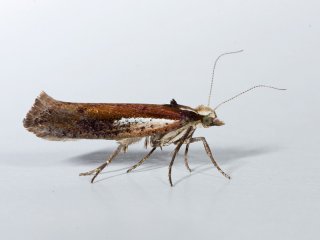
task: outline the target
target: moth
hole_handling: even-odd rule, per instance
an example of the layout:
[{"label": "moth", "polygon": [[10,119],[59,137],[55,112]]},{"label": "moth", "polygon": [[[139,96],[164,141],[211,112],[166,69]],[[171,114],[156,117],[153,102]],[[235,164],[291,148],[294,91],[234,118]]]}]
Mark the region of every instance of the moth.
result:
[{"label": "moth", "polygon": [[204,137],[194,137],[194,133],[198,127],[202,127],[206,128],[225,125],[223,121],[219,120],[216,113],[216,109],[225,103],[255,88],[264,87],[282,90],[271,86],[259,85],[253,87],[221,103],[214,108],[209,107],[212,89],[213,78],[217,61],[224,55],[240,52],[243,50],[235,52],[230,52],[222,54],[216,59],[213,67],[211,84],[209,97],[207,106],[201,105],[195,108],[178,104],[174,99],[168,104],[139,104],[117,103],[77,103],[58,101],[43,92],[35,99],[35,103],[27,114],[23,122],[24,127],[38,137],[50,140],[55,140],[60,141],[74,139],[98,139],[113,140],[117,141],[119,145],[103,164],[92,170],[84,173],[80,173],[80,176],[92,175],[91,184],[103,170],[107,165],[111,163],[120,152],[127,152],[129,145],[144,139],[145,148],[151,147],[149,153],[127,171],[129,173],[147,160],[157,148],[161,148],[169,145],[174,144],[175,148],[169,165],[168,176],[170,185],[173,186],[171,172],[177,154],[182,146],[185,145],[184,163],[187,169],[191,172],[188,162],[188,153],[189,145],[196,142],[202,142],[205,150],[212,163],[222,175],[229,179],[229,175],[223,171],[215,160],[208,144]]}]

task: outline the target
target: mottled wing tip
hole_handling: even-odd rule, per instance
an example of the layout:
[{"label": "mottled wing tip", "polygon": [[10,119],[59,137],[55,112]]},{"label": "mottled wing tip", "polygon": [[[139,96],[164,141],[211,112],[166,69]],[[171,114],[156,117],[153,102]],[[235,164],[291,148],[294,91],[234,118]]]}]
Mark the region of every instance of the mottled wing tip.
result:
[{"label": "mottled wing tip", "polygon": [[44,92],[43,90],[37,98],[36,98],[34,103],[32,107],[27,114],[23,121],[23,125],[27,130],[36,134],[37,135],[41,135],[40,130],[41,132],[40,125],[42,116],[45,114],[48,108],[56,103],[56,100],[55,100]]}]

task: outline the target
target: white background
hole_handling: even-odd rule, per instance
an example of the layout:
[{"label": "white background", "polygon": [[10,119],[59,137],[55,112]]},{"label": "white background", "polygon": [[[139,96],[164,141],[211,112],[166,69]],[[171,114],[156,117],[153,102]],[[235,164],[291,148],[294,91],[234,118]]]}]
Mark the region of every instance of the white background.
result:
[{"label": "white background", "polygon": [[[2,239],[254,239],[319,239],[320,187],[319,120],[320,4],[317,0],[297,1],[185,1],[128,1],[83,1],[1,0],[0,5],[0,103],[1,107],[0,174],[0,226]],[[230,181],[221,176],[209,161],[200,143],[191,146],[190,153],[191,175],[184,167],[182,153],[176,160],[173,170],[174,188],[169,187],[167,172],[172,147],[156,152],[150,160],[130,175],[124,172],[147,152],[140,144],[130,147],[127,154],[121,154],[99,178],[97,183],[89,184],[90,177],[79,177],[77,173],[89,170],[101,164],[117,145],[113,141],[99,141],[49,142],[35,137],[23,128],[22,120],[42,89],[58,100],[81,102],[107,102],[168,103],[173,97],[181,104],[194,106],[207,103],[212,67],[215,58],[222,52],[244,49],[243,53],[224,57],[217,68],[213,91],[213,105],[253,85],[265,84],[288,88],[287,92],[259,89],[219,109],[218,116],[226,122],[226,126],[199,130],[196,135],[206,137],[220,166],[233,177]]]}]

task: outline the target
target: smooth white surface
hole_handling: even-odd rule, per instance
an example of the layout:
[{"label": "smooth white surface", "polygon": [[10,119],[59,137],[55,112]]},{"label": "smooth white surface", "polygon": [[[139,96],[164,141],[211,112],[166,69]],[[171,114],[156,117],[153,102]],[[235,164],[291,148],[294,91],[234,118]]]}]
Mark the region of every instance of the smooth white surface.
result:
[{"label": "smooth white surface", "polygon": [[[1,89],[0,192],[0,226],[2,239],[264,239],[320,239],[319,223],[320,205],[319,103],[320,21],[318,1],[94,1],[37,1],[0,1],[0,85]],[[231,182],[221,176],[209,161],[199,142],[190,147],[190,163],[194,172],[189,174],[183,164],[183,154],[178,155],[173,170],[174,187],[170,189],[167,177],[167,168],[172,147],[156,152],[148,162],[129,175],[124,172],[147,152],[141,143],[131,147],[128,153],[120,155],[98,179],[97,184],[90,184],[88,177],[79,177],[77,173],[89,170],[102,163],[116,146],[115,142],[93,141],[51,142],[37,138],[22,128],[22,120],[41,90],[60,100],[84,102],[115,102],[168,103],[174,97],[178,103],[194,107],[207,101],[213,61],[221,52],[245,49],[244,53],[223,57],[217,68],[213,92],[213,105],[253,85],[264,84],[288,88],[286,92],[259,89],[220,108],[217,114],[227,125],[218,128],[200,129],[196,135],[206,137],[220,166],[233,177]]]}]

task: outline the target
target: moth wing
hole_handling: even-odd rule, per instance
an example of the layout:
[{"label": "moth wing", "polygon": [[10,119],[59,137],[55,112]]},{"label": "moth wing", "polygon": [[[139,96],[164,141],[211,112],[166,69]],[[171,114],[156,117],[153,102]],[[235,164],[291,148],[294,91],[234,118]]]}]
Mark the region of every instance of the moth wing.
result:
[{"label": "moth wing", "polygon": [[24,126],[39,137],[45,138],[51,140],[84,139],[113,139],[117,140],[125,138],[142,137],[151,136],[157,134],[163,134],[180,128],[192,121],[197,120],[197,114],[191,111],[180,110],[179,105],[173,104],[166,105],[146,104],[124,104],[88,103],[74,103],[58,101],[50,97],[46,93],[42,92],[38,98],[24,120]]}]

